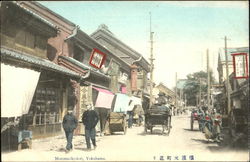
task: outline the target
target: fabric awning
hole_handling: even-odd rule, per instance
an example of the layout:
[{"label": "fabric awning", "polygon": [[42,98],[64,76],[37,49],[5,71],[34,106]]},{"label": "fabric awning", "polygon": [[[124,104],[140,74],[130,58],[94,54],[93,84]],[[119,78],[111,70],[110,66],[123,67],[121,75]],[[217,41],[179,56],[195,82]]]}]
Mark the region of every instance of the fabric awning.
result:
[{"label": "fabric awning", "polygon": [[130,97],[125,94],[118,93],[117,92],[115,101],[114,110],[112,111],[117,112],[126,112],[129,106],[129,103],[131,99],[130,98]]},{"label": "fabric awning", "polygon": [[131,102],[132,101],[130,105],[128,107],[127,111],[132,111],[135,105],[143,106],[142,105],[142,103],[141,98],[136,97],[132,96],[133,97],[130,97]]},{"label": "fabric awning", "polygon": [[113,102],[114,94],[111,92],[105,89],[94,87],[92,88],[98,91],[97,99],[96,100],[95,107],[104,108],[111,109],[112,103]]},{"label": "fabric awning", "polygon": [[16,117],[21,116],[28,113],[33,97],[38,81],[41,73],[30,69],[17,67],[1,63],[1,117]]}]

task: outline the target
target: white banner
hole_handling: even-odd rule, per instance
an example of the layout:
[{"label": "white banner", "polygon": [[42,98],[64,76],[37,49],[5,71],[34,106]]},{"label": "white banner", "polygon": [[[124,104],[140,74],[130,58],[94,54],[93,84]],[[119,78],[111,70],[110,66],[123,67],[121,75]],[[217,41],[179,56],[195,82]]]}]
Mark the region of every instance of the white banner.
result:
[{"label": "white banner", "polygon": [[130,96],[130,100],[132,100],[132,102],[128,107],[127,111],[132,111],[135,105],[139,105],[142,106],[142,103],[141,98],[136,97],[132,96],[131,98]]},{"label": "white banner", "polygon": [[1,117],[14,117],[21,116],[28,113],[33,97],[38,81],[41,73],[30,69],[17,67],[1,63]]}]

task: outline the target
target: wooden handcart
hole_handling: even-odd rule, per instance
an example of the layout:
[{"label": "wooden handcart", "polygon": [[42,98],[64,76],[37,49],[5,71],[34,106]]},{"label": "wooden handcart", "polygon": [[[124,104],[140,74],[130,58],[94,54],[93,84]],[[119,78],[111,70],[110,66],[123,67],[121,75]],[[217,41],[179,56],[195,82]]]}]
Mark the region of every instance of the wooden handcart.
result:
[{"label": "wooden handcart", "polygon": [[109,123],[110,133],[113,134],[115,132],[124,132],[125,135],[127,130],[126,114],[117,112],[111,112],[109,116]]}]

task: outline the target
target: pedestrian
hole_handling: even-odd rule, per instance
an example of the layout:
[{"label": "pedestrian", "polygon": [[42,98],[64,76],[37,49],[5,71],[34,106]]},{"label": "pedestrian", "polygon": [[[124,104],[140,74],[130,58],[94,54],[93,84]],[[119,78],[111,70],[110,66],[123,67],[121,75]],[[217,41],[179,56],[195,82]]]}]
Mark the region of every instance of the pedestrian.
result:
[{"label": "pedestrian", "polygon": [[63,124],[63,128],[65,132],[67,142],[66,149],[66,153],[72,150],[73,146],[72,145],[73,133],[76,128],[77,128],[78,122],[76,118],[73,114],[73,111],[72,110],[68,110],[66,115],[64,116],[62,126]]},{"label": "pedestrian", "polygon": [[134,113],[133,111],[127,111],[128,116],[129,114],[128,123],[128,128],[132,128],[133,123],[133,119]]},{"label": "pedestrian", "polygon": [[82,119],[82,121],[85,127],[85,138],[87,146],[87,150],[91,150],[91,147],[90,138],[94,147],[94,149],[97,147],[96,142],[96,137],[95,139],[96,133],[95,126],[96,126],[99,120],[99,118],[97,113],[94,109],[93,111],[93,106],[89,105],[88,104],[87,109],[83,114]]}]

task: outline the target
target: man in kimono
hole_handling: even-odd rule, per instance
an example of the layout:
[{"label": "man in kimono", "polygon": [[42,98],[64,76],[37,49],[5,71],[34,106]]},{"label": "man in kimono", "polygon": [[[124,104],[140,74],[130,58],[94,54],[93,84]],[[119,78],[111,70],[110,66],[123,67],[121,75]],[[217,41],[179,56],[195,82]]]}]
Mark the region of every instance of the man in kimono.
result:
[{"label": "man in kimono", "polygon": [[78,122],[76,118],[73,114],[73,111],[72,110],[68,110],[67,114],[64,116],[62,126],[63,124],[63,129],[64,129],[67,141],[66,149],[66,153],[70,151],[70,149],[71,151],[73,147],[72,145],[73,133],[76,128],[77,128]]},{"label": "man in kimono", "polygon": [[82,121],[85,127],[85,138],[87,145],[87,149],[90,150],[91,150],[91,145],[90,140],[90,138],[94,147],[94,149],[97,147],[96,142],[96,137],[95,139],[96,133],[95,126],[96,126],[99,120],[99,118],[97,113],[94,109],[93,111],[93,106],[89,105],[88,107],[87,105],[87,111],[84,112],[82,117]]}]

